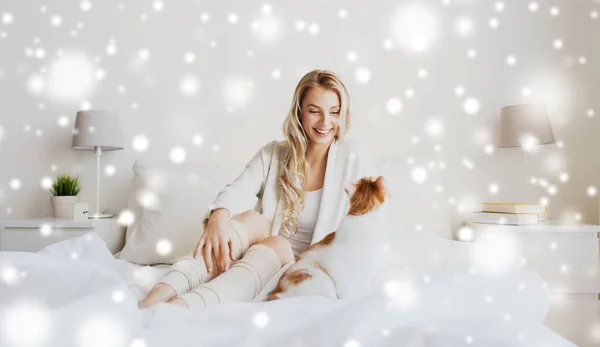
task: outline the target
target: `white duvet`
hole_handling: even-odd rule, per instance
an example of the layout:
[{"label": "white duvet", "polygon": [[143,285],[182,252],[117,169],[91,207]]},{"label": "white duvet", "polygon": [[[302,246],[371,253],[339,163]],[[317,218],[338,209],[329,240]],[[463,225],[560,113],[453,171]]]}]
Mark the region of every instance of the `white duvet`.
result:
[{"label": "white duvet", "polygon": [[473,246],[420,234],[406,234],[397,239],[392,247],[397,263],[390,263],[390,273],[400,279],[386,284],[382,290],[362,299],[353,301],[331,300],[314,296],[267,302],[232,303],[191,310],[161,303],[149,309],[139,310],[136,303],[165,273],[167,267],[141,267],[113,257],[102,240],[94,234],[90,234],[50,245],[38,253],[0,252],[0,346],[80,346],[84,347],[221,346],[338,346],[342,347],[379,346],[435,347],[450,346],[575,346],[541,324],[549,310],[549,296],[539,276],[532,272],[516,269],[502,275],[486,276],[475,273],[469,259]]}]

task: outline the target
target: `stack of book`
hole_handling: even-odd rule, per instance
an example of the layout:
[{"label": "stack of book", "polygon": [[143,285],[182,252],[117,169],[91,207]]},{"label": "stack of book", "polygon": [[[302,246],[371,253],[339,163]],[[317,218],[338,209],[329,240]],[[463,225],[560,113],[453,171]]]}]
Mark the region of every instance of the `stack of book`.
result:
[{"label": "stack of book", "polygon": [[545,220],[546,206],[541,204],[526,204],[507,202],[482,202],[482,211],[474,212],[473,215],[473,223],[493,224],[516,225],[527,225],[536,224]]}]

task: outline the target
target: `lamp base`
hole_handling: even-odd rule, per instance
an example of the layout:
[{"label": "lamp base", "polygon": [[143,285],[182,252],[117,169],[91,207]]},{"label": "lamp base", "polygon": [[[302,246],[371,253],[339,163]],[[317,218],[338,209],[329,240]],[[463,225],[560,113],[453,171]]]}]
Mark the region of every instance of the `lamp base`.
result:
[{"label": "lamp base", "polygon": [[114,216],[111,214],[93,214],[88,216],[88,219],[100,219],[107,218],[111,218]]}]

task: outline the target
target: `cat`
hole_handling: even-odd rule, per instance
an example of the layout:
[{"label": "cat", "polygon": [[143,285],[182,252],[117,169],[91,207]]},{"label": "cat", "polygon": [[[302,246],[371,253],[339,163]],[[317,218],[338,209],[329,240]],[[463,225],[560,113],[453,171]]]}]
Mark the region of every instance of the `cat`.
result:
[{"label": "cat", "polygon": [[336,231],[330,233],[320,241],[312,245],[301,254],[296,261],[283,273],[276,286],[267,296],[267,301],[299,296],[318,295],[333,299],[349,299],[362,297],[372,291],[373,277],[384,246],[389,225],[388,220],[388,201],[391,196],[386,187],[383,176],[376,177],[363,177],[356,182],[347,184],[344,189],[350,200],[349,212],[342,220]]}]

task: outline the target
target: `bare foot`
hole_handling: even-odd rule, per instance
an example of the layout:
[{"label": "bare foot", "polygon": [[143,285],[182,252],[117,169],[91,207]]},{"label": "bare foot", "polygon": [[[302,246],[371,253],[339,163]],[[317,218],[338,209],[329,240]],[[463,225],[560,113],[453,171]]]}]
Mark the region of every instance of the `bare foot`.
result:
[{"label": "bare foot", "polygon": [[189,308],[187,302],[179,297],[176,297],[167,302],[170,304],[172,304],[180,306],[187,308]]},{"label": "bare foot", "polygon": [[147,308],[161,302],[166,302],[173,298],[177,296],[175,289],[169,285],[165,283],[157,283],[149,292],[146,297],[139,302],[138,305],[139,308]]}]

